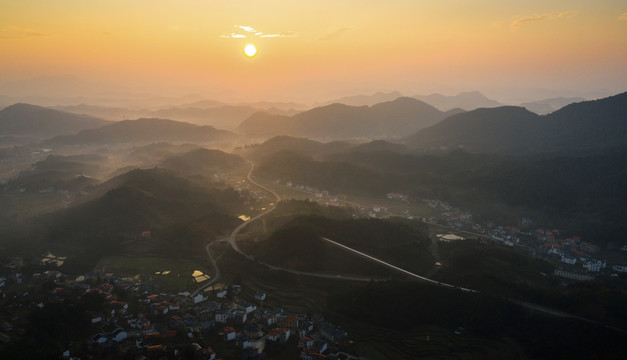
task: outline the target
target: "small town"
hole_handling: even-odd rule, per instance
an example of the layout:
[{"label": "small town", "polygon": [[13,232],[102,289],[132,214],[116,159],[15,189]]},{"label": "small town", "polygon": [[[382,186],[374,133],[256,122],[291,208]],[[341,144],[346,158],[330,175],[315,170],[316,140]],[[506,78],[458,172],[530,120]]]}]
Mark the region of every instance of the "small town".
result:
[{"label": "small town", "polygon": [[[522,222],[526,230],[522,231],[521,226],[501,225],[491,221],[480,224],[473,221],[473,217],[470,212],[461,210],[444,201],[436,199],[421,199],[427,206],[439,212],[438,216],[418,218],[411,216],[406,210],[403,216],[411,220],[416,219],[434,225],[438,225],[456,232],[465,233],[467,238],[481,238],[526,252],[533,256],[544,258],[557,266],[553,274],[567,280],[583,281],[592,280],[598,275],[617,277],[619,273],[627,273],[627,261],[621,262],[627,258],[627,246],[621,247],[619,251],[604,251],[597,245],[582,240],[580,236],[564,236],[559,229],[550,229],[538,228],[532,231],[529,219],[523,219]],[[317,201],[326,206],[350,206],[355,208],[360,216],[374,218],[394,215],[387,207],[377,204],[366,206],[348,202],[346,195],[335,195],[314,186],[293,184],[290,180],[283,185],[313,195]],[[390,200],[399,200],[406,204],[415,201],[405,194],[394,192],[386,194],[386,198]],[[613,252],[614,264],[602,257]],[[455,240],[462,240],[466,238],[454,235]],[[439,237],[440,241],[450,241],[445,238]],[[280,185],[281,181],[276,179],[275,184]]]},{"label": "small town", "polygon": [[423,200],[429,206],[442,212],[440,216],[422,220],[425,222],[444,226],[454,231],[465,233],[470,237],[478,237],[488,239],[492,242],[519,249],[535,256],[543,258],[556,265],[554,275],[571,280],[592,280],[598,275],[617,277],[619,273],[627,273],[627,263],[618,263],[610,264],[607,259],[601,259],[604,255],[611,254],[615,258],[624,259],[627,252],[627,246],[621,247],[619,251],[604,251],[597,245],[584,241],[578,236],[564,236],[559,229],[548,229],[538,228],[531,231],[529,224],[525,224],[527,230],[523,231],[517,226],[499,225],[489,221],[484,224],[479,224],[472,221],[472,215],[455,208],[445,202],[438,200]]},{"label": "small town", "polygon": [[15,257],[1,267],[0,288],[2,310],[0,317],[0,346],[6,346],[28,334],[29,320],[33,312],[50,310],[52,304],[65,304],[77,302],[88,304],[89,332],[83,339],[66,344],[62,354],[64,359],[80,359],[89,354],[97,358],[170,359],[189,358],[209,360],[226,358],[263,359],[288,352],[303,360],[326,359],[365,359],[352,356],[346,352],[350,341],[347,333],[324,318],[323,313],[308,314],[280,308],[274,309],[264,307],[265,293],[256,291],[252,297],[239,285],[235,284],[216,290],[200,292],[196,296],[188,291],[164,293],[152,282],[137,282],[121,278],[112,274],[88,273],[72,279],[56,270],[29,273],[21,258]]}]

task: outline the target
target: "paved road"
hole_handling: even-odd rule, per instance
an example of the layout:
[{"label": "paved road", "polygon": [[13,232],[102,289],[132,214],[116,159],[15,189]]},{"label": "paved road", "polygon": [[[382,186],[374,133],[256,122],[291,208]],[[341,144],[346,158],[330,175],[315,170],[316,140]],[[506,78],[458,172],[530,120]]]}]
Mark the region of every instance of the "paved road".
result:
[{"label": "paved road", "polygon": [[271,189],[263,185],[258,183],[252,179],[252,173],[255,167],[253,163],[249,161],[251,167],[247,175],[248,181],[254,185],[262,189],[271,193],[276,199],[275,203],[271,208],[249,220],[239,225],[231,234],[229,238],[229,242],[231,246],[235,251],[249,259],[253,260],[253,257],[248,254],[244,253],[237,245],[236,238],[240,231],[249,224],[265,216],[274,210],[278,204],[281,200],[280,195]]},{"label": "paved road", "polygon": [[[240,254],[251,260],[255,261],[254,257],[242,251],[237,245],[236,238],[239,232],[249,224],[273,211],[281,200],[280,195],[271,189],[257,182],[252,179],[252,173],[254,170],[254,164],[249,161],[251,168],[247,176],[248,181],[254,185],[273,194],[277,198],[273,207],[249,220],[239,225],[231,234],[228,238],[222,239],[219,241],[228,241],[233,249]],[[324,237],[323,240],[333,245],[356,254],[370,260],[384,265],[409,276],[426,282],[467,292],[478,293],[478,290],[456,286],[451,284],[444,283],[425,277],[418,275],[396,266],[354,249]],[[299,271],[284,268],[276,266],[263,262],[257,260],[258,263],[272,270],[282,271],[294,274],[322,278],[353,281],[386,281],[390,279],[375,278],[355,276],[349,276],[337,274],[327,274]],[[511,302],[528,309],[564,318],[574,318],[591,323],[598,324],[597,322],[536,304],[521,301],[513,299],[505,299]],[[209,249],[212,242],[206,246],[206,250],[216,270],[216,277],[209,283],[196,290],[194,294],[209,286],[218,279],[220,272],[214,258],[212,257]],[[608,326],[605,327],[622,332],[623,330]],[[484,235],[471,233],[469,234],[486,237]]]},{"label": "paved road", "polygon": [[224,239],[216,240],[209,243],[204,247],[210,260],[212,264],[215,269],[215,273],[214,277],[203,284],[192,293],[193,298],[194,297],[205,289],[212,285],[220,279],[221,273],[215,258],[211,254],[210,248],[213,243],[217,241],[223,241]]},{"label": "paved road", "polygon": [[435,284],[441,286],[447,287],[454,288],[467,292],[473,292],[477,293],[477,290],[461,287],[445,283],[440,282],[429,278],[418,275],[396,266],[388,263],[369,255],[344,245],[324,237],[322,237],[322,241],[323,240],[331,244],[349,251],[373,261],[382,264],[395,270],[410,276],[426,282]]}]

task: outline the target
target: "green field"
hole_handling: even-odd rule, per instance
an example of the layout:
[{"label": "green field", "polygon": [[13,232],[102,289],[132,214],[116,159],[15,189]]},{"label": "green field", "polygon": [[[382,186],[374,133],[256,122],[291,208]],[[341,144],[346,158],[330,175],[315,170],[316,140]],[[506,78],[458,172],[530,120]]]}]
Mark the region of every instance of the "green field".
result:
[{"label": "green field", "polygon": [[[175,292],[185,290],[194,290],[198,286],[191,275],[196,269],[206,274],[213,275],[213,269],[204,263],[182,259],[175,259],[159,257],[140,257],[117,255],[119,256],[108,256],[101,259],[95,269],[105,273],[113,273],[121,277],[136,278],[142,281],[152,281],[161,287],[162,290]],[[166,275],[156,273],[161,273],[169,271]]]}]

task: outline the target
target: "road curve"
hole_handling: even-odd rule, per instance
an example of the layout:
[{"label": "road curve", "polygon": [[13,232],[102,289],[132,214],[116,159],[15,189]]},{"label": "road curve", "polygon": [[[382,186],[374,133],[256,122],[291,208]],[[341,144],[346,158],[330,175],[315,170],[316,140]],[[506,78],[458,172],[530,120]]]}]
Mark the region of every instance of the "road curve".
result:
[{"label": "road curve", "polygon": [[249,220],[239,225],[231,234],[229,238],[229,243],[235,251],[249,259],[253,260],[253,257],[246,253],[241,250],[238,246],[236,242],[236,238],[240,231],[249,224],[268,214],[273,211],[281,200],[280,195],[271,189],[254,181],[252,178],[252,173],[254,170],[254,163],[248,161],[251,167],[247,175],[248,181],[254,185],[262,189],[271,193],[276,199],[275,203],[271,208]]},{"label": "road curve", "polygon": [[[246,226],[273,211],[281,200],[280,195],[271,189],[258,183],[252,179],[252,173],[254,170],[254,164],[248,160],[251,168],[247,175],[248,181],[258,187],[275,195],[276,201],[272,208],[239,225],[231,234],[228,238],[229,243],[235,251],[249,259],[255,261],[254,257],[242,251],[238,246],[236,242],[236,238],[239,232]],[[324,237],[322,239],[331,244],[349,251],[373,261],[380,263],[402,273],[426,282],[441,286],[457,289],[466,292],[478,293],[478,290],[456,286],[451,284],[444,283],[412,273],[406,270],[396,266]],[[365,277],[318,273],[293,270],[276,266],[257,260],[258,263],[272,270],[277,270],[299,275],[340,280],[359,281],[385,281],[390,279],[380,279]],[[505,299],[522,307],[554,316],[565,318],[574,318],[590,323],[599,324],[598,322],[536,304],[521,301],[513,299]],[[193,293],[197,294],[200,290],[209,286],[215,282],[219,276],[219,268],[210,253],[209,248],[213,242],[206,246],[207,252],[216,270],[216,277],[209,283],[204,285]],[[624,330],[605,325],[604,327],[624,333]]]},{"label": "road curve", "polygon": [[425,277],[416,274],[396,266],[388,263],[369,255],[344,245],[324,237],[322,237],[322,241],[323,240],[333,245],[349,251],[354,253],[367,259],[377,262],[395,270],[410,276],[421,280],[427,282],[435,284],[441,286],[453,288],[461,290],[467,292],[473,292],[477,293],[477,290],[461,287],[456,286],[451,284],[444,283]]},{"label": "road curve", "polygon": [[215,273],[214,277],[210,280],[203,284],[192,293],[193,298],[194,297],[199,293],[210,286],[214,284],[220,278],[221,274],[220,270],[217,264],[216,260],[212,255],[210,251],[210,248],[213,243],[217,241],[221,241],[225,239],[220,239],[222,240],[215,240],[209,243],[205,246],[205,249],[209,258],[212,263],[212,264],[215,269]]}]

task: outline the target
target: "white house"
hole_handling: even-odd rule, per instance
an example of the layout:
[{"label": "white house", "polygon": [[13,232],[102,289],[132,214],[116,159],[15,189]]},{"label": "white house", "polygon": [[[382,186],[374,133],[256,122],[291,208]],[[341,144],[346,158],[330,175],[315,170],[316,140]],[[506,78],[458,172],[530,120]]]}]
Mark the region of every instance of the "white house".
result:
[{"label": "white house", "polygon": [[128,334],[124,329],[120,328],[116,328],[111,334],[112,336],[112,340],[116,342],[120,342],[128,338]]},{"label": "white house", "polygon": [[230,327],[231,326],[228,326],[224,327],[224,332],[225,340],[227,341],[234,340],[236,336],[236,332],[235,332],[234,328]]},{"label": "white house", "polygon": [[576,263],[577,261],[577,259],[573,257],[563,256],[562,255],[561,260],[562,262],[567,264],[571,264],[571,265]]},{"label": "white house", "polygon": [[627,272],[627,266],[619,265],[615,265],[611,268],[615,271],[620,272]]},{"label": "white house", "polygon": [[231,316],[231,312],[227,310],[223,310],[215,313],[215,321],[218,323],[226,323],[228,318]]}]

